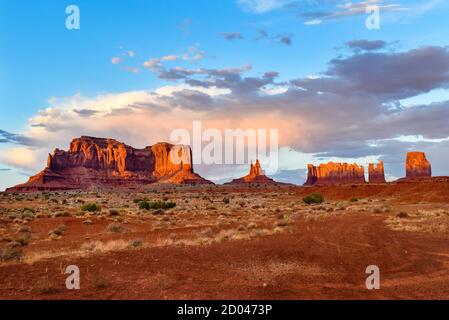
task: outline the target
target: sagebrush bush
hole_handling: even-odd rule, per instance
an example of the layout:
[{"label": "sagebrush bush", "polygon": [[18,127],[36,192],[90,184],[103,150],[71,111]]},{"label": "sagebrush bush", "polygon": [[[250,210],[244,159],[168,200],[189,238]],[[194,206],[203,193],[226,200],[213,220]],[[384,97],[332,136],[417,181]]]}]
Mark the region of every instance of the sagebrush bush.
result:
[{"label": "sagebrush bush", "polygon": [[19,260],[21,256],[21,253],[14,248],[9,247],[8,249],[8,247],[3,249],[0,248],[0,261],[4,261]]},{"label": "sagebrush bush", "polygon": [[88,204],[84,204],[81,209],[83,211],[93,212],[97,212],[101,211],[101,206],[96,203],[86,203]]},{"label": "sagebrush bush", "polygon": [[161,209],[170,209],[176,207],[176,203],[175,202],[159,201],[141,201],[139,204],[139,208],[143,210],[147,210],[154,209],[154,210]]},{"label": "sagebrush bush", "polygon": [[303,198],[303,202],[307,204],[319,204],[324,202],[324,198],[321,194],[315,193],[316,194],[309,195]]},{"label": "sagebrush bush", "polygon": [[113,223],[107,226],[107,231],[111,233],[120,233],[124,231],[124,229],[121,225]]}]

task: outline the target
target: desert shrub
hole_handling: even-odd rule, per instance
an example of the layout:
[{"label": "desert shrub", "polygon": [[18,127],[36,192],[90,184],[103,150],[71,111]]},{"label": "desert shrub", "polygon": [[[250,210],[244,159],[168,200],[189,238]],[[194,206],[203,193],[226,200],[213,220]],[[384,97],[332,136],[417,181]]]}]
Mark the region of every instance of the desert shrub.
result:
[{"label": "desert shrub", "polygon": [[150,208],[149,202],[145,200],[138,202],[139,208],[139,209],[144,210],[149,210]]},{"label": "desert shrub", "polygon": [[280,227],[284,227],[288,226],[288,221],[284,219],[282,220],[278,220],[275,224],[275,226]]},{"label": "desert shrub", "polygon": [[224,197],[223,199],[223,203],[228,204],[230,203],[230,201],[229,197]]},{"label": "desert shrub", "polygon": [[142,246],[142,241],[139,239],[133,239],[135,240],[131,240],[129,243],[129,247],[132,248],[137,248]]},{"label": "desert shrub", "polygon": [[18,230],[18,232],[27,233],[31,233],[32,230],[31,227],[27,226],[21,226]]},{"label": "desert shrub", "polygon": [[121,225],[112,223],[108,225],[106,230],[108,231],[106,232],[115,233],[120,233],[124,231],[123,227]]},{"label": "desert shrub", "polygon": [[8,247],[7,248],[1,249],[0,250],[0,261],[4,261],[19,260],[21,256],[21,253],[14,248]]},{"label": "desert shrub", "polygon": [[49,235],[53,235],[52,234],[59,236],[63,235],[66,229],[66,226],[62,224],[60,225],[59,225],[54,229],[49,232]]},{"label": "desert shrub", "polygon": [[96,278],[95,278],[93,282],[94,287],[98,290],[98,289],[102,289],[108,286],[109,284],[109,283],[106,278],[102,277],[104,276],[100,276]]},{"label": "desert shrub", "polygon": [[324,202],[324,197],[320,194],[316,194],[309,195],[303,198],[303,202],[307,204],[319,204]]},{"label": "desert shrub", "polygon": [[353,198],[349,201],[352,202],[358,202],[358,199],[357,198]]},{"label": "desert shrub", "polygon": [[112,216],[119,216],[120,214],[118,210],[112,209],[110,210],[109,211],[109,215]]},{"label": "desert shrub", "polygon": [[407,218],[408,216],[408,214],[407,213],[402,211],[403,212],[401,212],[396,216],[399,218]]},{"label": "desert shrub", "polygon": [[95,203],[86,203],[88,204],[84,204],[81,209],[83,211],[93,212],[97,212],[101,211],[101,206]]},{"label": "desert shrub", "polygon": [[26,212],[31,212],[33,215],[36,211],[34,209],[26,207],[26,208],[23,209],[24,214]]},{"label": "desert shrub", "polygon": [[148,210],[153,209],[157,210],[158,209],[164,209],[162,210],[170,209],[176,207],[176,203],[175,202],[157,201],[141,201],[139,204],[139,208],[143,210]]},{"label": "desert shrub", "polygon": [[19,245],[20,243],[20,246],[27,246],[31,237],[30,236],[28,233],[26,234],[25,234],[19,237],[15,240]]},{"label": "desert shrub", "polygon": [[36,283],[35,288],[36,291],[41,294],[53,294],[57,292],[57,289],[53,282],[52,282],[48,279],[42,279]]}]

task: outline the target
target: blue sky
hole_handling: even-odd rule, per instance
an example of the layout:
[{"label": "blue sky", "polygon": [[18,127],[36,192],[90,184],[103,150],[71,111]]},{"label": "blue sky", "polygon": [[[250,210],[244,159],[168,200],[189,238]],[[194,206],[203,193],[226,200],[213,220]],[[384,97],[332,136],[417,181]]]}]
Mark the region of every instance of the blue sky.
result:
[{"label": "blue sky", "polygon": [[[138,133],[110,127],[94,130],[101,119],[93,117],[84,128],[75,117],[71,123],[68,116],[92,106],[97,112],[105,96],[115,101],[126,99],[125,107],[130,104],[128,92],[140,102],[144,95],[165,86],[176,87],[205,74],[168,79],[160,74],[176,67],[186,70],[225,70],[239,68],[238,76],[260,78],[267,72],[275,72],[279,75],[268,86],[289,87],[292,80],[323,76],[336,58],[349,63],[352,56],[381,54],[392,57],[425,47],[448,48],[447,38],[449,6],[445,1],[386,1],[377,0],[348,2],[323,0],[305,1],[264,0],[126,1],[24,1],[0,0],[0,131],[10,134],[0,145],[0,189],[20,181],[44,166],[46,153],[57,147],[65,148],[73,137],[89,133],[109,135],[127,142],[145,145],[164,136],[149,138],[150,132],[139,138]],[[351,160],[381,159],[391,164],[389,176],[401,177],[400,161],[394,162],[391,142],[401,136],[422,136],[429,139],[449,137],[444,127],[438,135],[418,125],[413,128],[378,136],[345,135],[333,146],[318,146],[332,136],[332,128],[319,139],[321,129],[316,132],[317,138],[304,145],[284,139],[283,147],[292,147],[295,153],[285,157],[318,154],[315,159],[341,159]],[[437,81],[434,85],[426,86],[407,95],[397,94],[389,100],[379,100],[383,105],[404,102],[404,106],[420,106],[446,102],[448,98],[446,81]],[[435,144],[417,139],[406,140],[409,145],[399,147],[401,151],[415,147],[440,150],[438,156],[434,155],[436,172],[443,174],[445,169],[439,166],[441,150],[447,150],[447,143]],[[365,26],[366,14],[356,9],[365,5],[378,5],[381,10],[381,30],[368,30]],[[65,26],[66,8],[70,3],[80,7],[81,29],[68,31]],[[354,40],[382,41],[386,44],[375,53],[368,50],[357,51],[345,44]],[[362,146],[388,140],[388,145],[378,151],[357,151],[351,146],[343,146],[343,138],[346,144],[352,139]],[[291,160],[285,159],[283,170],[302,177],[305,163],[291,165]],[[260,102],[261,97],[234,95],[240,103]],[[218,180],[228,178],[210,168],[201,173]],[[287,116],[292,118],[298,108],[289,100]],[[233,120],[243,122],[236,107],[230,106]],[[213,117],[207,106],[199,106],[206,120]],[[313,128],[306,128],[300,132],[304,137],[314,135]],[[354,122],[367,121],[362,110]],[[145,67],[145,62],[158,63],[159,69]],[[221,106],[217,93],[206,92]],[[41,110],[52,109],[51,116],[45,113],[44,125]],[[10,156],[11,152],[22,153],[21,160]],[[357,104],[372,104],[357,96]],[[405,79],[401,90],[411,92]],[[445,114],[447,107],[443,106],[434,113]],[[307,119],[307,112],[298,111],[298,116]],[[334,113],[345,111],[336,104]],[[32,145],[21,138],[34,138]],[[428,127],[434,127],[433,119],[428,119]],[[334,152],[337,145],[339,150],[347,148],[347,152]],[[276,97],[282,109],[283,97]],[[441,55],[439,50],[424,53]],[[329,112],[324,105],[318,112]],[[241,168],[235,170],[234,176],[241,173]],[[188,90],[194,91],[198,88],[189,86]],[[309,25],[312,20],[321,22]],[[317,100],[317,106],[325,100]],[[150,112],[148,122],[153,120]]]}]

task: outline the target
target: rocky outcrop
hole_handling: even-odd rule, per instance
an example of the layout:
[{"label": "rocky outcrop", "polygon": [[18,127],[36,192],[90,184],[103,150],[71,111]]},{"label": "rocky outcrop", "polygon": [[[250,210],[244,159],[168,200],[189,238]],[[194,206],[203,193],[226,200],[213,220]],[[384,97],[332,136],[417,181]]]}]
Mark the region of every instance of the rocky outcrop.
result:
[{"label": "rocky outcrop", "polygon": [[432,175],[430,162],[428,161],[424,152],[410,152],[407,154],[406,165],[406,178],[412,178],[431,177]]},{"label": "rocky outcrop", "polygon": [[338,163],[330,162],[326,164],[320,164],[319,166],[315,166],[311,164],[308,165],[308,176],[305,185],[319,185],[342,184],[361,184],[366,183],[364,173],[364,167],[356,164]]},{"label": "rocky outcrop", "polygon": [[384,170],[384,165],[383,160],[376,165],[371,163],[370,162],[368,171],[369,175],[369,183],[386,183],[385,175]]},{"label": "rocky outcrop", "polygon": [[241,178],[232,180],[231,182],[225,184],[228,184],[226,185],[243,184],[281,184],[266,176],[264,171],[262,170],[259,159],[258,161],[257,159],[255,165],[251,162],[249,174]]},{"label": "rocky outcrop", "polygon": [[9,192],[19,191],[79,189],[94,187],[138,186],[157,182],[181,184],[194,184],[211,183],[194,173],[192,163],[192,153],[190,147],[165,143],[161,143],[141,149],[137,149],[112,139],[97,138],[84,136],[72,141],[68,151],[56,149],[53,154],[48,156],[47,167],[37,175],[30,178],[27,183],[8,189]]}]

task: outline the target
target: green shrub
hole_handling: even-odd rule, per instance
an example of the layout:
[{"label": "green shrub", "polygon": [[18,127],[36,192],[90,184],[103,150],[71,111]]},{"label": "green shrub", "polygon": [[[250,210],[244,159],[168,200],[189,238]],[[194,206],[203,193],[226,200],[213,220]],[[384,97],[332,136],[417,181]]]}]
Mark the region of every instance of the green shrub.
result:
[{"label": "green shrub", "polygon": [[139,204],[139,208],[143,210],[148,210],[153,209],[157,210],[158,209],[170,209],[176,207],[176,203],[175,202],[157,201],[149,201],[151,202],[144,200],[146,201],[141,201]]},{"label": "green shrub", "polygon": [[86,203],[88,204],[84,204],[81,209],[83,211],[93,212],[97,212],[101,211],[101,206],[95,203]]},{"label": "green shrub", "polygon": [[324,202],[324,197],[320,194],[311,194],[313,195],[309,195],[303,198],[303,202],[307,204],[319,204]]}]

